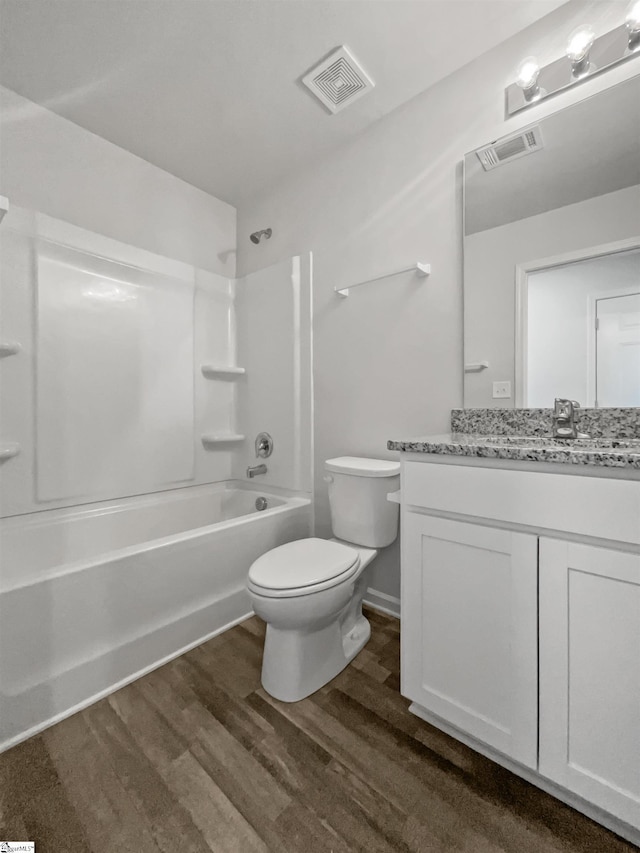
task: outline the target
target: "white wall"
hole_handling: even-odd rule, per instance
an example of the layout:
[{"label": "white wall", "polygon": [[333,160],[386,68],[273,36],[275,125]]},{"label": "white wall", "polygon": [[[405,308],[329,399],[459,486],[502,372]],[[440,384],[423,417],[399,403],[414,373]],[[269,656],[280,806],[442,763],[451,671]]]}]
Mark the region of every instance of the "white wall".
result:
[{"label": "white wall", "polygon": [[11,204],[35,210],[78,226],[169,258],[183,261],[199,268],[233,277],[235,273],[236,211],[229,205],[5,88],[0,87],[0,194],[8,197]]},{"label": "white wall", "polygon": [[[246,479],[246,467],[266,463],[267,475],[259,475],[254,481],[258,489],[261,484],[310,493],[312,489],[312,418],[311,311],[312,277],[311,257],[309,253],[284,261],[238,280],[236,286],[237,344],[238,364],[247,370],[236,384],[238,398],[238,428],[247,438],[234,454],[233,476],[238,479]],[[254,442],[259,432],[269,432],[274,442],[272,455],[268,459],[256,458]]]},{"label": "white wall", "polygon": [[[640,236],[640,186],[635,186],[550,211],[489,230],[475,233],[465,238],[465,333],[465,362],[489,361],[489,369],[465,375],[464,402],[467,407],[509,407],[515,405],[515,265],[544,260],[563,254]],[[512,399],[492,399],[492,381],[509,380],[512,384]],[[554,396],[565,396],[559,392],[551,396],[546,405],[552,405]],[[581,394],[574,399],[585,400],[585,395]]]},{"label": "white wall", "polygon": [[[328,505],[320,468],[324,459],[345,453],[385,457],[388,438],[447,430],[452,407],[462,405],[462,307],[460,162],[465,152],[633,74],[633,61],[533,108],[522,116],[504,121],[504,90],[521,58],[534,52],[543,64],[562,55],[567,34],[587,17],[602,32],[621,22],[623,14],[621,3],[570,3],[391,113],[328,159],[241,206],[238,215],[238,265],[242,275],[311,248],[314,254],[314,377],[316,492],[319,536],[329,533]],[[432,276],[420,283],[408,275],[355,291],[346,301],[334,296],[333,289],[419,260],[432,263]],[[373,587],[389,594],[399,595],[399,551],[397,543],[374,563]],[[272,239],[254,247],[247,238],[252,231],[269,226],[275,230]],[[325,120],[341,121],[339,115]]]},{"label": "white wall", "polygon": [[[550,407],[555,397],[562,397],[579,401],[584,406],[594,406],[593,372],[596,358],[592,310],[594,300],[608,293],[615,295],[633,291],[640,292],[640,251],[619,253],[533,273],[528,276],[528,292],[527,395],[526,404],[530,407]],[[629,378],[629,384],[640,385],[640,375]],[[627,404],[620,400],[613,405]],[[640,211],[640,191],[638,201]]]}]

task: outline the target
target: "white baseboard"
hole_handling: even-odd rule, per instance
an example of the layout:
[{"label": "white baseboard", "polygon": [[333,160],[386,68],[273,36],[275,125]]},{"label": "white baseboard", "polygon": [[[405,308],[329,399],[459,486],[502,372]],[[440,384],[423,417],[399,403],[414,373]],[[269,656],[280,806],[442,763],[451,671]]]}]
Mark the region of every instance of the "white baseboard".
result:
[{"label": "white baseboard", "polygon": [[382,592],[369,588],[364,599],[364,603],[373,609],[394,617],[400,619],[400,599]]}]

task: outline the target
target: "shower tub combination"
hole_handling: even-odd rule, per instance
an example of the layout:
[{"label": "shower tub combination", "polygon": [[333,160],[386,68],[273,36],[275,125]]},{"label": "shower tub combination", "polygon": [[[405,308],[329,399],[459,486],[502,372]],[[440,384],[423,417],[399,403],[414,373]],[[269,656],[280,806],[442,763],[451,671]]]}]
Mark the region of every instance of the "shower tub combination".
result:
[{"label": "shower tub combination", "polygon": [[0,750],[5,749],[243,620],[253,612],[244,584],[251,563],[269,549],[310,534],[310,502],[307,498],[279,495],[230,483],[200,486],[75,508],[50,510],[0,520]]}]

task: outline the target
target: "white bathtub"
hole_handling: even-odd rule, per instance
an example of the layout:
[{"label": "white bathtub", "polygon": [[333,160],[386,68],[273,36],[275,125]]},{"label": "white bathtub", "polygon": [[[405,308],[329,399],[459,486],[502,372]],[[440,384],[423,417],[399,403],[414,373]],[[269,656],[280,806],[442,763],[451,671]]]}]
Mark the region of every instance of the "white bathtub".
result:
[{"label": "white bathtub", "polygon": [[[219,483],[77,508],[52,510],[0,520],[0,750],[5,749],[242,620],[252,612],[244,584],[250,563],[268,549],[310,534],[310,502],[306,498],[277,496],[261,490]],[[268,509],[256,511],[256,498],[265,495]]]}]

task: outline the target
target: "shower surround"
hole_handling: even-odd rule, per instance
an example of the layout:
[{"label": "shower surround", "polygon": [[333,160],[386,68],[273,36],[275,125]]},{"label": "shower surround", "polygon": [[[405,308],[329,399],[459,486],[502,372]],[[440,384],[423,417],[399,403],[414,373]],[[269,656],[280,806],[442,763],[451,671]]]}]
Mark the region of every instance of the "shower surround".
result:
[{"label": "shower surround", "polygon": [[[251,611],[243,586],[250,563],[266,549],[309,534],[311,521],[311,257],[296,257],[238,281],[133,247],[33,211],[12,207],[0,227],[2,255],[0,343],[15,341],[20,348],[1,360],[0,447],[13,450],[0,464],[0,627],[3,653],[0,668],[0,749],[5,748],[242,619]],[[253,437],[268,429],[276,445],[266,473],[247,491],[245,469],[255,462]],[[268,510],[258,513],[254,500],[266,495]]]}]

